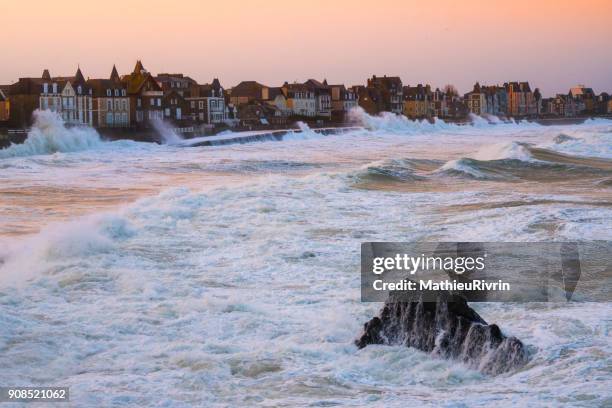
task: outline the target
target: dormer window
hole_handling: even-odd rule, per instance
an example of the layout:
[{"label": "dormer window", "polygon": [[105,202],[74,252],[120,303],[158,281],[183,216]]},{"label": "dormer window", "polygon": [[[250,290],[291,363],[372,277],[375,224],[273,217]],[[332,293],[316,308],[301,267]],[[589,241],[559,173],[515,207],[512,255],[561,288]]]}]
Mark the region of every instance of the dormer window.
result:
[{"label": "dormer window", "polygon": [[112,96],[111,89],[107,89],[107,93],[106,91],[108,97]]},{"label": "dormer window", "polygon": [[77,88],[77,92],[78,94],[82,94],[82,87],[79,85]]},{"label": "dormer window", "polygon": [[124,89],[120,92],[122,92],[122,96],[126,96],[126,90]]},{"label": "dormer window", "polygon": [[57,84],[55,83],[52,84],[53,93],[56,94],[57,92]]},{"label": "dormer window", "polygon": [[115,89],[115,96],[119,96],[119,90],[117,89]]},{"label": "dormer window", "polygon": [[43,86],[43,93],[46,94],[48,93],[48,83],[44,83]]}]

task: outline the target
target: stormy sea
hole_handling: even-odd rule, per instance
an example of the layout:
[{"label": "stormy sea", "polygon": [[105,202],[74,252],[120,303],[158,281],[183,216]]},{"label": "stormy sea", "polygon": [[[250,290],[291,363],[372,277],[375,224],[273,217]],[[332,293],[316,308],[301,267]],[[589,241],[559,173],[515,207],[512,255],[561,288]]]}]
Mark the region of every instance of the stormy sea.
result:
[{"label": "stormy sea", "polygon": [[357,110],[352,114],[355,127],[343,132],[318,133],[305,126],[279,137],[253,136],[248,143],[205,146],[168,134],[163,144],[103,140],[93,129],[67,128],[50,112],[40,112],[26,142],[0,151],[0,384],[10,386],[52,385],[70,387],[70,406],[176,406],[372,406],[376,407],[605,406],[612,406],[612,307],[610,303],[471,303],[471,307],[489,323],[497,323],[505,335],[521,339],[530,357],[525,365],[494,376],[458,360],[438,358],[413,347],[373,344],[360,350],[354,343],[367,321],[378,313],[382,304],[360,302],[360,243],[368,241],[541,241],[612,240],[612,121],[597,118],[578,125],[554,126],[474,117],[471,125],[417,122],[390,115],[373,117]]}]

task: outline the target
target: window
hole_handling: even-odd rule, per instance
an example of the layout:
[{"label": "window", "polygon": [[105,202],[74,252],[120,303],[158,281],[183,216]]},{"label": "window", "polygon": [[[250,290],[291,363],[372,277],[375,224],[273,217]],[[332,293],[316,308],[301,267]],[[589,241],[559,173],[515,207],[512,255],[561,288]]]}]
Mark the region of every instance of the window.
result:
[{"label": "window", "polygon": [[79,95],[82,94],[82,87],[79,85],[77,88],[77,92]]},{"label": "window", "polygon": [[163,106],[161,104],[161,98],[158,98],[157,101],[157,106],[159,107]]},{"label": "window", "polygon": [[119,96],[119,89],[115,89],[115,93],[114,91],[115,96]]},{"label": "window", "polygon": [[46,94],[48,93],[48,83],[44,83],[43,86],[43,93]]},{"label": "window", "polygon": [[165,115],[166,117],[170,117],[170,108],[166,108],[165,111]]},{"label": "window", "polygon": [[106,121],[107,125],[112,125],[113,123],[113,114],[109,112],[107,112],[106,117]]},{"label": "window", "polygon": [[199,109],[203,109],[204,107],[204,101],[199,101]]},{"label": "window", "polygon": [[111,89],[107,89],[107,92],[106,93],[108,97],[112,96]]},{"label": "window", "polygon": [[137,107],[140,107],[138,108],[142,107],[142,102],[141,98],[138,98],[137,101]]},{"label": "window", "polygon": [[156,99],[152,98],[150,100],[150,106],[155,106],[155,100]]},{"label": "window", "polygon": [[195,109],[195,101],[191,101],[190,104],[191,108],[194,109]]},{"label": "window", "polygon": [[126,96],[126,90],[124,89],[121,91],[122,95],[122,96]]},{"label": "window", "polygon": [[124,100],[122,102],[122,108],[124,111],[127,110],[127,102],[128,101]]},{"label": "window", "polygon": [[124,125],[127,125],[128,123],[128,116],[126,112],[123,112],[122,115],[122,121]]},{"label": "window", "polygon": [[110,111],[112,110],[112,100],[108,99],[107,102],[107,110]]},{"label": "window", "polygon": [[56,95],[57,91],[57,85],[55,82],[52,86],[53,90],[53,94],[54,92]]}]

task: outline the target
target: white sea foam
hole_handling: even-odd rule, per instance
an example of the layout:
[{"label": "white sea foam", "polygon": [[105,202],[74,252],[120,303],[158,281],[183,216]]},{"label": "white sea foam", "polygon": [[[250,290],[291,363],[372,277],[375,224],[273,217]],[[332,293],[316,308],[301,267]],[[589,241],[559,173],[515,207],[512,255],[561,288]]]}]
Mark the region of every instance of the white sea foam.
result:
[{"label": "white sea foam", "polygon": [[498,143],[484,146],[475,153],[471,157],[477,160],[485,161],[492,160],[507,160],[509,159],[525,161],[535,161],[529,151],[528,146],[524,143],[512,141],[514,142],[510,142]]},{"label": "white sea foam", "polygon": [[[364,241],[454,240],[517,241],[612,239],[610,206],[579,203],[584,199],[568,190],[553,196],[534,189],[517,193],[511,184],[466,183],[463,191],[396,191],[356,189],[352,175],[371,164],[416,157],[450,162],[491,144],[516,142],[538,145],[549,142],[561,130],[510,125],[494,125],[486,127],[458,126],[432,133],[375,130],[288,142],[177,149],[170,146],[125,149],[109,148],[104,156],[92,149],[62,158],[61,166],[49,158],[18,158],[0,173],[3,222],[7,230],[22,217],[36,221],[42,230],[35,235],[2,237],[0,249],[0,384],[56,383],[70,385],[72,403],[78,406],[194,406],[312,405],[405,406],[408,400],[422,406],[487,406],[509,402],[518,406],[559,406],[604,405],[611,397],[608,365],[610,359],[609,304],[540,305],[474,304],[477,310],[489,323],[498,323],[504,332],[521,338],[532,350],[532,361],[522,370],[491,378],[460,364],[402,347],[369,346],[359,351],[351,344],[365,322],[378,312],[379,304],[359,303],[359,244]],[[111,197],[119,190],[149,186],[151,179],[141,180],[149,173],[165,187],[162,192],[108,211],[46,226],[56,212],[69,212],[92,196]],[[41,195],[7,215],[17,194],[41,186],[58,189],[75,198],[58,204]],[[520,157],[521,146],[482,148],[486,160]],[[567,127],[568,135],[606,134],[612,127],[586,125]],[[200,191],[218,179],[220,187]],[[222,178],[219,168],[238,179]],[[281,169],[265,177],[272,165]],[[608,142],[594,136],[593,144]]]},{"label": "white sea foam", "polygon": [[34,113],[34,123],[24,143],[22,144],[14,144],[7,148],[0,151],[0,158],[49,154],[60,152],[72,152],[85,150],[95,148],[99,146],[103,143],[98,134],[94,129],[87,127],[75,127],[67,128],[62,119],[58,114],[47,110],[36,110]]},{"label": "white sea foam", "polygon": [[153,119],[152,123],[155,129],[158,133],[163,144],[174,145],[180,145],[185,139],[179,135],[171,125],[163,120],[159,119]]}]

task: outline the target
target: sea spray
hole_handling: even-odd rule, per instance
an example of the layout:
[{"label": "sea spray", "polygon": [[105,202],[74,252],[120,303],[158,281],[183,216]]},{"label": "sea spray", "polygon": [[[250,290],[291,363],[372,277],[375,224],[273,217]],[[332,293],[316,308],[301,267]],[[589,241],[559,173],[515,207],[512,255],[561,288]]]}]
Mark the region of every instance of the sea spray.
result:
[{"label": "sea spray", "polygon": [[376,116],[370,115],[364,111],[362,107],[355,107],[348,113],[349,122],[362,126],[371,131],[378,131],[396,134],[404,134],[427,133],[431,132],[451,129],[460,127],[458,125],[448,124],[442,120],[437,119],[432,123],[426,120],[411,120],[403,115],[398,115],[388,112],[383,112]]},{"label": "sea spray", "polygon": [[34,123],[26,139],[23,144],[13,144],[4,150],[0,150],[0,159],[3,158],[38,155],[51,154],[58,152],[73,152],[86,150],[100,146],[103,143],[98,133],[92,127],[67,127],[59,114],[48,110],[37,110],[33,112]]},{"label": "sea spray", "polygon": [[163,144],[172,145],[177,145],[181,143],[184,139],[179,135],[176,132],[168,123],[163,120],[157,118],[151,121],[154,128],[157,132],[160,138],[160,142]]}]

